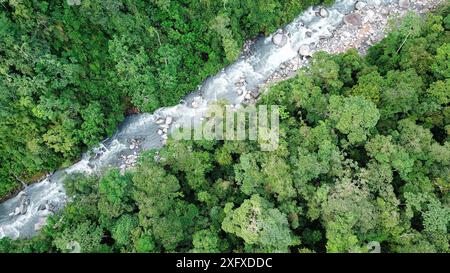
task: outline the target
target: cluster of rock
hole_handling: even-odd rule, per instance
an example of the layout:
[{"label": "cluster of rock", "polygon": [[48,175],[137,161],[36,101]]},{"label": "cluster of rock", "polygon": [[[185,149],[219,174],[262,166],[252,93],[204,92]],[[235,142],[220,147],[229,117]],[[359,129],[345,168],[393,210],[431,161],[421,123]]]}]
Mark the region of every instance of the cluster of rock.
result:
[{"label": "cluster of rock", "polygon": [[39,205],[38,210],[40,213],[41,211],[41,216],[34,226],[34,230],[36,231],[40,230],[43,226],[45,226],[47,218],[48,215],[54,213],[59,210],[60,206],[52,201],[46,200],[45,202]]},{"label": "cluster of rock", "polygon": [[121,159],[123,163],[119,166],[119,170],[121,175],[124,175],[127,168],[133,167],[136,166],[138,156],[136,152],[133,153],[135,154],[127,155],[121,155],[120,158]]},{"label": "cluster of rock", "polygon": [[251,55],[253,46],[254,46],[259,39],[259,37],[254,37],[256,38],[250,39],[245,41],[243,45],[242,50],[239,57],[240,59],[244,59]]},{"label": "cluster of rock", "polygon": [[162,143],[165,145],[167,141],[168,137],[168,131],[170,127],[170,126],[173,122],[173,118],[170,116],[168,116],[164,118],[158,118],[155,123],[157,124],[159,128],[158,128],[157,132],[158,134],[162,139]]},{"label": "cluster of rock", "polygon": [[243,103],[247,104],[251,104],[256,102],[256,100],[259,96],[259,88],[258,88],[254,90],[247,90],[246,87],[247,83],[244,77],[240,77],[238,81],[234,84],[236,89],[237,95],[243,97]]},{"label": "cluster of rock", "polygon": [[15,208],[14,212],[10,213],[9,217],[10,216],[12,216],[23,215],[27,213],[29,205],[30,205],[30,200],[27,193],[23,191],[19,193],[19,206]]},{"label": "cluster of rock", "polygon": [[58,208],[56,204],[47,200],[43,203],[39,205],[38,210],[39,211],[44,211],[55,212],[57,209]]},{"label": "cluster of rock", "polygon": [[[353,11],[344,15],[342,25],[331,31],[329,35],[320,38],[317,43],[313,43],[301,45],[298,51],[298,56],[282,64],[269,78],[266,83],[274,82],[287,79],[295,75],[298,69],[308,64],[308,59],[318,50],[325,51],[331,53],[341,53],[346,51],[351,48],[356,48],[362,55],[366,54],[368,48],[385,37],[388,26],[388,18],[395,16],[403,17],[409,11],[415,11],[420,13],[424,13],[428,12],[442,2],[442,0],[412,1],[408,0],[403,0],[393,1],[389,4],[382,3],[382,0],[362,0],[356,2]],[[319,7],[315,13],[316,16],[324,18],[329,16],[329,11],[323,7]],[[273,37],[273,43],[279,47],[282,39]],[[306,30],[305,34],[306,38],[310,38],[315,30]],[[300,27],[305,27],[301,23]]]},{"label": "cluster of rock", "polygon": [[128,141],[129,147],[130,150],[134,150],[137,149],[143,140],[143,138],[133,138]]}]

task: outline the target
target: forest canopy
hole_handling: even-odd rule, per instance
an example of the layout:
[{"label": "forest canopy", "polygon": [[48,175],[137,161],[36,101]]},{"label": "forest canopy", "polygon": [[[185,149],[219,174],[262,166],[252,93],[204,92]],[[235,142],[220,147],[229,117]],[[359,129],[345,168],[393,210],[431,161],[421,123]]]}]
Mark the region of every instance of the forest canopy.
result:
[{"label": "forest canopy", "polygon": [[450,190],[450,45],[450,11],[448,7],[423,18],[411,15],[363,57],[354,50],[335,55],[319,52],[314,56],[310,66],[302,69],[296,77],[272,86],[260,101],[269,105],[279,105],[282,110],[280,128],[280,145],[276,151],[262,152],[255,141],[171,141],[159,151],[161,160],[154,161],[154,150],[143,154],[137,168],[122,175],[115,168],[101,177],[73,175],[65,184],[72,200],[62,212],[53,216],[37,237],[30,240],[0,240],[0,252],[71,252],[72,242],[77,242],[83,252],[370,252],[373,245],[379,245],[382,252],[449,252]]},{"label": "forest canopy", "polygon": [[84,151],[115,131],[117,124],[122,121],[126,112],[146,111],[151,112],[160,107],[177,104],[183,96],[195,90],[201,82],[237,58],[244,41],[260,34],[268,34],[287,23],[309,6],[334,1],[308,0],[224,0],[101,0],[79,1],[80,5],[69,5],[72,1],[0,0],[0,199],[18,189],[21,181],[30,182],[36,181],[46,173],[71,164]]}]

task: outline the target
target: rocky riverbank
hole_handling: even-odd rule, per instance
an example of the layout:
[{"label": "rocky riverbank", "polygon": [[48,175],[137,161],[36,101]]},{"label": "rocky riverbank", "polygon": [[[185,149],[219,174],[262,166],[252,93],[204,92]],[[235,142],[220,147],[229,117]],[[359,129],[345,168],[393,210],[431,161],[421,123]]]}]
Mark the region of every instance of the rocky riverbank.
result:
[{"label": "rocky riverbank", "polygon": [[[390,20],[401,19],[409,12],[414,12],[418,14],[425,14],[435,9],[441,4],[445,3],[447,0],[399,0],[393,1],[371,0],[362,0],[355,2],[353,11],[344,15],[342,24],[337,28],[330,32],[329,37],[321,37],[317,43],[312,43],[307,45],[303,45],[299,48],[297,56],[284,63],[267,79],[266,83],[270,83],[285,80],[295,75],[297,70],[308,64],[308,61],[313,54],[318,51],[324,51],[332,54],[341,53],[353,48],[358,50],[360,54],[365,55],[369,47],[375,44],[384,38],[388,32]],[[329,15],[325,8],[318,7],[316,10],[316,16],[325,17]],[[312,35],[316,30],[310,30],[308,35]],[[289,37],[289,33],[285,36]],[[276,40],[284,40],[279,38]]]}]

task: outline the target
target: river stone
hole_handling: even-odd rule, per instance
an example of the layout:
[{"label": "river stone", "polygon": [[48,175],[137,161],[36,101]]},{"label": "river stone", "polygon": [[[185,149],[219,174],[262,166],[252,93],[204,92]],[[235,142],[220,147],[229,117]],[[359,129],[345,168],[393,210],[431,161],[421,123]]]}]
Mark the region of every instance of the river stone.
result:
[{"label": "river stone", "polygon": [[300,46],[300,47],[298,51],[299,55],[304,56],[309,56],[313,55],[311,53],[310,46],[308,45],[304,45]]},{"label": "river stone", "polygon": [[277,33],[272,37],[272,41],[275,45],[279,47],[283,47],[287,43],[287,39],[286,35],[280,34],[282,33]]},{"label": "river stone", "polygon": [[320,8],[319,13],[320,16],[324,18],[329,16],[329,14],[328,10],[324,8]]},{"label": "river stone", "polygon": [[410,5],[410,1],[408,0],[399,0],[399,3],[398,3],[401,8],[404,9],[408,9]]},{"label": "river stone", "polygon": [[173,120],[171,116],[168,116],[165,121],[166,126],[167,125],[170,125],[171,124]]},{"label": "river stone", "polygon": [[163,133],[164,132],[160,129],[157,131],[158,135],[162,135]]},{"label": "river stone", "polygon": [[361,16],[357,14],[353,13],[352,14],[346,15],[344,18],[344,22],[349,25],[357,26],[361,26],[362,22]]},{"label": "river stone", "polygon": [[45,210],[46,209],[46,205],[44,204],[40,204],[38,208],[39,211]]},{"label": "river stone", "polygon": [[305,33],[306,37],[310,38],[311,36],[312,38],[312,32],[310,31],[306,31]]},{"label": "river stone", "polygon": [[358,1],[357,3],[356,1],[355,8],[355,9],[360,10],[364,9],[366,7],[366,3],[362,1]]}]

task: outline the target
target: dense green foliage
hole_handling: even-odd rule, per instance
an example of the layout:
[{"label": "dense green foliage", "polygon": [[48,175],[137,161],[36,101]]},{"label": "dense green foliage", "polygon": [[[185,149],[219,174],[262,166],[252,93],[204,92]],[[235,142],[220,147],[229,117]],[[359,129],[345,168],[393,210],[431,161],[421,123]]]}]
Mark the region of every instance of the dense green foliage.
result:
[{"label": "dense green foliage", "polygon": [[54,170],[71,162],[84,150],[115,130],[116,124],[122,120],[125,110],[137,107],[141,111],[152,111],[161,106],[176,104],[184,95],[196,89],[197,85],[237,57],[244,40],[256,36],[259,32],[268,33],[292,19],[309,5],[333,1],[309,0],[226,0],[98,0],[82,1],[80,6],[69,6],[66,1],[0,0],[0,198],[19,187],[18,180],[33,181],[45,172]]},{"label": "dense green foliage", "polygon": [[75,241],[82,251],[134,252],[367,252],[369,243],[380,243],[382,252],[448,252],[450,209],[450,21],[449,8],[421,19],[411,15],[386,38],[370,50],[367,57],[360,57],[355,50],[333,56],[322,52],[315,54],[310,68],[305,68],[293,79],[277,84],[261,99],[261,103],[281,106],[280,147],[274,152],[261,152],[258,142],[202,141],[171,141],[160,152],[161,160],[156,163],[151,152],[142,155],[138,168],[121,176],[116,169],[101,177],[72,177],[67,183],[67,191],[74,199],[60,214],[53,216],[37,238],[27,241],[0,240],[0,251],[71,251]]}]

